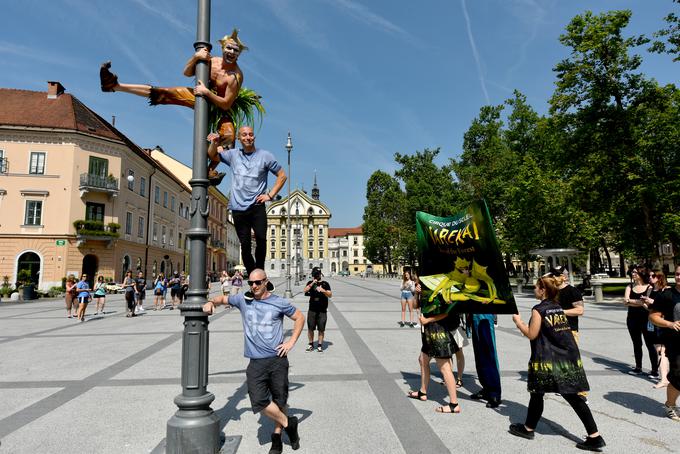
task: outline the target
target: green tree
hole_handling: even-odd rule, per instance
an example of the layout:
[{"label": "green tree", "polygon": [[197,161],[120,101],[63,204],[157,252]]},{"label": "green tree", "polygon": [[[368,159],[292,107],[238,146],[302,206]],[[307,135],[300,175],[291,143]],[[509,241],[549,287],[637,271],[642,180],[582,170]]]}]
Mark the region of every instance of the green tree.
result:
[{"label": "green tree", "polygon": [[[653,36],[657,39],[652,42],[652,45],[649,50],[658,53],[667,53],[673,55],[673,61],[680,61],[680,17],[676,13],[670,12],[664,19],[667,23],[666,27],[654,33]],[[673,3],[680,4],[680,0],[673,0]]]},{"label": "green tree", "polygon": [[400,239],[399,230],[399,224],[402,217],[401,209],[404,195],[396,179],[383,171],[375,171],[368,180],[366,194],[367,204],[364,209],[363,224],[365,256],[373,263],[382,264],[391,274],[394,261],[393,251],[397,250]]},{"label": "green tree", "polygon": [[453,169],[451,165],[438,166],[434,161],[440,152],[438,148],[433,150],[427,149],[411,155],[396,153],[395,160],[401,167],[395,171],[395,175],[403,184],[405,191],[402,214],[399,225],[400,237],[398,256],[406,263],[415,264],[417,253],[415,223],[415,217],[416,211],[423,211],[438,216],[448,216],[460,205],[460,195],[453,178]]}]

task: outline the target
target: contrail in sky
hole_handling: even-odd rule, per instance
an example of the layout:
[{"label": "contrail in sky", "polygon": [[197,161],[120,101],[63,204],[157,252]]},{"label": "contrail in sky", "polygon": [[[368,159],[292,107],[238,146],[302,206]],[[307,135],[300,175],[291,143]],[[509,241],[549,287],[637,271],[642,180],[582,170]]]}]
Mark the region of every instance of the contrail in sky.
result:
[{"label": "contrail in sky", "polygon": [[473,56],[477,67],[478,75],[480,83],[487,105],[491,105],[483,74],[481,64],[481,62],[472,32],[471,26],[471,22],[469,17],[465,0],[461,0],[462,9],[466,24],[467,32]]}]

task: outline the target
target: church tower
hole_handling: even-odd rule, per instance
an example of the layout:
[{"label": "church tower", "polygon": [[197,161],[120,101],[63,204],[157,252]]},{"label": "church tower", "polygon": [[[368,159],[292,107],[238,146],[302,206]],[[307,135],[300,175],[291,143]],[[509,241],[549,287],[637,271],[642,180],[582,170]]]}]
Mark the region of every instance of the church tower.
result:
[{"label": "church tower", "polygon": [[312,190],[312,199],[318,201],[320,196],[319,191],[318,185],[317,184],[316,171],[315,169],[314,178],[314,182]]}]

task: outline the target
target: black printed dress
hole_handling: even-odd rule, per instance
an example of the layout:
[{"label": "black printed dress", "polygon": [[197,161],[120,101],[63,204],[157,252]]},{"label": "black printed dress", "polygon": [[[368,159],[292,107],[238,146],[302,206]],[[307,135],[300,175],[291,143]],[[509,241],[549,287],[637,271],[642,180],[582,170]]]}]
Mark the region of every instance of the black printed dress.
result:
[{"label": "black printed dress", "polygon": [[581,360],[579,351],[567,319],[562,308],[556,302],[545,300],[532,308],[541,315],[541,328],[538,337],[531,341],[531,357],[529,363],[527,388],[530,393],[548,393],[571,394],[589,390],[589,386]]}]

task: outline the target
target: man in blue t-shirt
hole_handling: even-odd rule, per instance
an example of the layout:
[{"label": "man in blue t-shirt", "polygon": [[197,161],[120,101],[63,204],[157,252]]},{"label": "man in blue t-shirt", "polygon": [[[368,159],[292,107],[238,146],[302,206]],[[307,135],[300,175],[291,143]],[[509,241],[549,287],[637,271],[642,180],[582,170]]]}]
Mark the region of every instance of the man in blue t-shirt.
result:
[{"label": "man in blue t-shirt", "polygon": [[[247,282],[253,295],[253,299],[246,299],[243,293],[228,296],[220,295],[211,300],[203,306],[203,311],[212,315],[217,305],[226,304],[240,310],[244,332],[244,356],[250,359],[246,372],[247,385],[253,413],[261,412],[275,422],[275,426],[270,453],[282,453],[281,429],[285,429],[294,450],[299,449],[299,438],[297,430],[298,418],[294,416],[288,417],[286,413],[288,393],[288,363],[287,354],[293,348],[303,329],[305,318],[301,311],[284,298],[270,293],[267,288],[268,280],[263,269],[253,269]],[[283,327],[283,318],[284,314],[295,322],[290,339],[284,342]]]},{"label": "man in blue t-shirt", "polygon": [[[266,256],[266,241],[267,219],[264,202],[272,201],[287,179],[285,172],[272,153],[255,147],[255,137],[251,126],[242,126],[238,132],[238,138],[243,148],[225,150],[218,146],[219,136],[214,133],[209,135],[208,139],[211,143],[208,149],[208,156],[211,161],[216,162],[222,161],[230,167],[232,171],[231,191],[229,201],[229,208],[232,212],[234,224],[241,246],[242,261],[249,274],[256,268],[263,269]],[[268,172],[276,175],[277,179],[272,189],[268,191],[267,186]],[[251,228],[255,235],[256,245],[254,259],[251,252]]]}]

